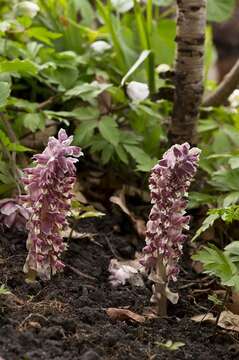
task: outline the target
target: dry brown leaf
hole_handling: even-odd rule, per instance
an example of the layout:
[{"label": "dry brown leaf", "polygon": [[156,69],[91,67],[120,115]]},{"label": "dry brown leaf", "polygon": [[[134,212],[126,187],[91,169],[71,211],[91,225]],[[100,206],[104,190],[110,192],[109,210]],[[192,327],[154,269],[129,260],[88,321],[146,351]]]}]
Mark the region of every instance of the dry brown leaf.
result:
[{"label": "dry brown leaf", "polygon": [[202,322],[209,321],[214,322],[216,318],[214,317],[212,313],[205,313],[207,314],[202,314],[191,317],[193,318],[190,319],[196,322]]},{"label": "dry brown leaf", "polygon": [[235,314],[239,314],[239,293],[237,292],[232,292],[231,299],[230,297],[231,302],[227,304],[227,308],[232,312]]},{"label": "dry brown leaf", "polygon": [[118,192],[116,196],[114,196],[110,197],[110,201],[115,204],[119,206],[124,213],[127,214],[132,222],[135,229],[137,233],[140,237],[144,238],[146,233],[146,228],[144,220],[137,217],[129,210],[126,204],[125,196],[125,192],[124,188]]},{"label": "dry brown leaf", "polygon": [[[234,331],[239,332],[239,315],[231,313],[233,312],[226,310],[224,311],[222,311],[218,322],[218,326],[224,329]],[[195,316],[191,318],[193,321],[200,322],[209,321],[215,323],[216,319],[216,317],[214,317],[212,313],[207,313],[209,314],[204,314]]]},{"label": "dry brown leaf", "polygon": [[234,314],[230,311],[223,311],[220,316],[218,324],[221,327],[228,330],[239,332],[239,315],[235,314]]},{"label": "dry brown leaf", "polygon": [[145,321],[145,317],[136,313],[133,312],[127,309],[119,308],[108,308],[106,311],[107,314],[111,319],[116,320],[123,321],[128,320],[132,320],[137,322],[142,323]]}]

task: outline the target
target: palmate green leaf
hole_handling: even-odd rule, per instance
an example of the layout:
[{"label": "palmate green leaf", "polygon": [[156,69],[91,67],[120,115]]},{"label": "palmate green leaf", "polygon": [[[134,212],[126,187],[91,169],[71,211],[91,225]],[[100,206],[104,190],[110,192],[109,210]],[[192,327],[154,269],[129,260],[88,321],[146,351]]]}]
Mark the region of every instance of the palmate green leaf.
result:
[{"label": "palmate green leaf", "polygon": [[208,21],[222,22],[223,21],[227,20],[231,15],[234,9],[236,4],[236,0],[208,0],[207,5],[207,17]]},{"label": "palmate green leaf", "polygon": [[44,27],[32,27],[26,30],[26,34],[30,37],[32,37],[50,46],[52,45],[52,41],[50,40],[54,40],[59,38],[62,37],[62,34],[58,33],[52,32],[48,30]]},{"label": "palmate green leaf", "polygon": [[103,137],[106,140],[110,143],[115,147],[117,147],[119,143],[120,137],[120,132],[118,128],[118,126],[116,122],[112,117],[108,116],[103,116],[105,117],[102,117],[98,124],[98,126],[100,133]]},{"label": "palmate green leaf", "polygon": [[36,64],[29,60],[28,59],[24,60],[15,59],[10,61],[6,60],[0,62],[0,73],[19,73],[25,75],[36,75],[38,71],[38,67]]},{"label": "palmate green leaf", "polygon": [[205,247],[192,257],[195,260],[202,262],[203,266],[204,272],[214,276],[219,277],[223,285],[236,286],[232,281],[233,276],[237,275],[237,268],[230,258],[228,254],[219,249],[215,246],[211,244],[210,246]]},{"label": "palmate green leaf", "polygon": [[10,84],[7,82],[2,82],[1,80],[0,85],[0,107],[5,106],[8,98],[10,94]]}]

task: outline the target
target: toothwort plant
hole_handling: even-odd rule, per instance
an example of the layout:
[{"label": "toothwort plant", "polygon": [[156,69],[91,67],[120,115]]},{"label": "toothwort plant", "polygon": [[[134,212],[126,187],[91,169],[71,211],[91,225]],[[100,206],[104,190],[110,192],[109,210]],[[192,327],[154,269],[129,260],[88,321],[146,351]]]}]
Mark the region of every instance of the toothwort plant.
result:
[{"label": "toothwort plant", "polygon": [[179,270],[177,265],[182,253],[183,243],[187,236],[183,234],[183,230],[188,228],[190,217],[185,215],[187,191],[196,172],[199,159],[200,150],[194,147],[190,149],[188,142],[181,145],[176,144],[170,148],[156,166],[152,169],[149,181],[149,186],[151,193],[151,203],[153,204],[147,224],[146,235],[146,245],[143,250],[145,255],[142,263],[150,273],[150,279],[154,282],[151,302],[157,305],[157,310],[160,315],[166,315],[167,297],[167,285],[169,280],[176,281]]},{"label": "toothwort plant", "polygon": [[32,168],[27,168],[23,171],[25,175],[22,180],[25,186],[26,194],[22,198],[27,209],[29,209],[31,214],[27,224],[27,228],[29,232],[27,241],[28,255],[24,267],[24,272],[28,273],[28,276],[35,278],[36,275],[43,279],[50,279],[57,271],[62,269],[64,265],[60,259],[61,254],[65,250],[66,246],[61,235],[62,230],[67,226],[67,216],[70,209],[70,205],[72,196],[72,190],[75,180],[75,175],[76,171],[75,164],[78,160],[77,158],[82,155],[81,148],[74,146],[70,146],[73,140],[72,136],[68,137],[65,130],[61,129],[58,134],[58,139],[50,137],[46,148],[43,153],[33,156],[36,166]]}]

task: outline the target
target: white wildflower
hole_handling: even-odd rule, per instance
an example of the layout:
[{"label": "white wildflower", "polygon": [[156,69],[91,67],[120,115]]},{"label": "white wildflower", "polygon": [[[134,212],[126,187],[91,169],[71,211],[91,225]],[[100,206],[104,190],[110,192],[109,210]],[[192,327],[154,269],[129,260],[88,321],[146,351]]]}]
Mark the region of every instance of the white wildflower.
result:
[{"label": "white wildflower", "polygon": [[161,73],[166,72],[170,70],[170,66],[166,64],[161,64],[156,68],[156,72],[159,73]]},{"label": "white wildflower", "polygon": [[130,99],[134,101],[142,101],[146,99],[149,95],[149,89],[147,84],[139,82],[133,81],[127,85],[127,87],[126,92]]},{"label": "white wildflower", "polygon": [[102,40],[98,40],[91,44],[91,49],[92,49],[97,53],[101,54],[110,49],[111,47],[112,46],[108,43]]},{"label": "white wildflower", "polygon": [[27,16],[31,18],[34,18],[37,14],[40,9],[38,5],[31,1],[24,1],[20,2],[14,6],[14,9],[16,16]]},{"label": "white wildflower", "polygon": [[235,89],[231,95],[230,95],[228,99],[230,103],[230,105],[232,108],[236,108],[239,107],[239,89]]},{"label": "white wildflower", "polygon": [[134,4],[133,0],[111,0],[112,5],[115,10],[120,13],[123,13],[128,11],[133,8]]}]

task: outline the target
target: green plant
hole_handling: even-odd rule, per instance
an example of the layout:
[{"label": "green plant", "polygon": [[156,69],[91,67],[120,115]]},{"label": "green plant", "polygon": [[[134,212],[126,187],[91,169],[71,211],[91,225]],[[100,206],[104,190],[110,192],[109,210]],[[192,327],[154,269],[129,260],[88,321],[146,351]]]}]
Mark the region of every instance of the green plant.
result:
[{"label": "green plant", "polygon": [[239,290],[239,241],[234,241],[225,247],[224,250],[221,250],[212,244],[205,247],[192,257],[195,260],[202,262],[203,266],[203,271],[209,275],[218,277],[222,285],[224,285],[233,288],[237,291]]}]

